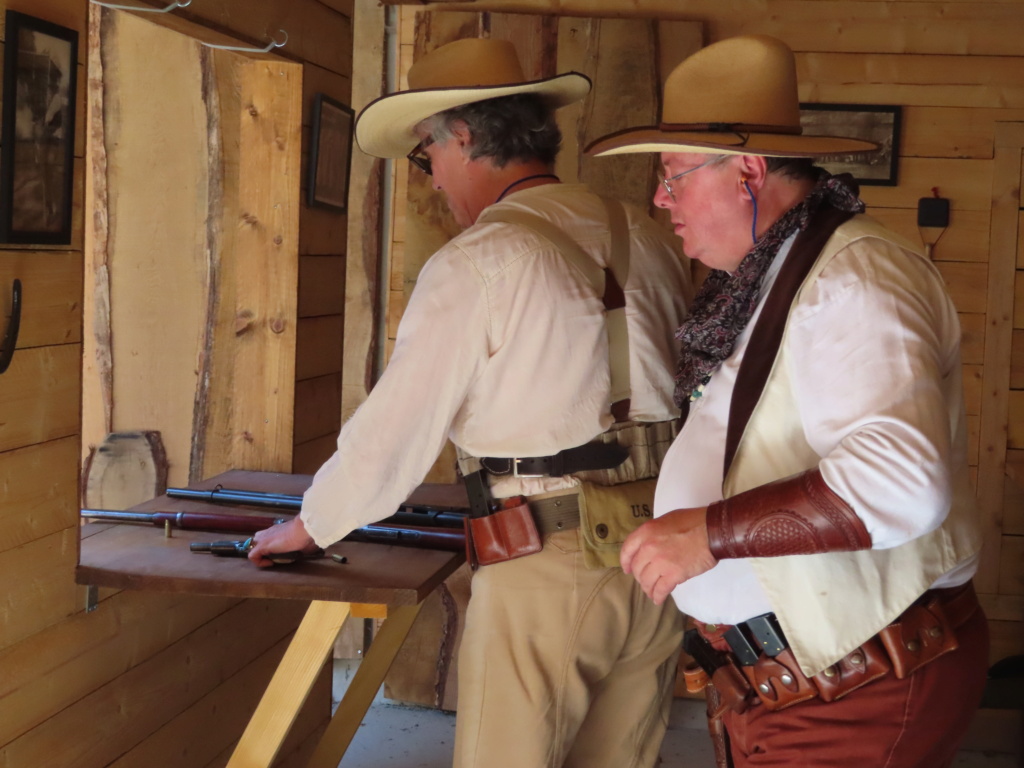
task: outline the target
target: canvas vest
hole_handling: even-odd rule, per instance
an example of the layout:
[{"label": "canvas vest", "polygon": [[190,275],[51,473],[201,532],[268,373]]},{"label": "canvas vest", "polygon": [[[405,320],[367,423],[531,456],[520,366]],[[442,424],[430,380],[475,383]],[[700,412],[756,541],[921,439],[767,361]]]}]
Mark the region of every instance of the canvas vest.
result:
[{"label": "canvas vest", "polygon": [[[953,501],[948,516],[939,529],[894,548],[753,559],[749,560],[773,607],[802,671],[809,677],[838,661],[894,620],[938,578],[981,550],[981,530],[965,461],[952,468]],[[785,333],[764,388],[741,436],[723,487],[725,497],[817,467],[821,459],[805,439],[790,378]],[[856,240],[873,237],[895,245],[909,258],[923,259],[914,247],[863,214],[841,225],[832,235],[797,292],[788,314],[799,304],[804,293],[835,255]],[[947,383],[948,421],[954,426],[953,445],[966,445],[966,424],[962,394],[962,381],[958,371]]]}]

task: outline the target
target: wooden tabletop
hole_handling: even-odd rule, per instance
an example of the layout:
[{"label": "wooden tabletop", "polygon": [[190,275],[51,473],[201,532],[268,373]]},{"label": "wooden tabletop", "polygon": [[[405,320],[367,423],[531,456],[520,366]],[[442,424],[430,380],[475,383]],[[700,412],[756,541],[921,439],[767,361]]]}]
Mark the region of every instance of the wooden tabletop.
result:
[{"label": "wooden tabletop", "polygon": [[[76,572],[76,583],[109,587],[220,596],[340,601],[398,606],[418,604],[465,560],[461,553],[372,543],[338,542],[327,550],[348,558],[342,565],[329,557],[260,569],[243,557],[222,557],[190,552],[188,543],[247,538],[245,534],[228,534],[174,529],[169,539],[162,528],[145,524],[90,523],[82,528],[80,560]],[[188,487],[200,489],[225,488],[300,495],[311,483],[312,476],[233,470]],[[211,512],[230,514],[262,514],[270,518],[288,516],[276,510],[261,512],[247,508],[160,497],[131,508],[138,511]],[[445,506],[465,506],[465,491],[461,486],[423,485],[410,497],[409,502]]]}]

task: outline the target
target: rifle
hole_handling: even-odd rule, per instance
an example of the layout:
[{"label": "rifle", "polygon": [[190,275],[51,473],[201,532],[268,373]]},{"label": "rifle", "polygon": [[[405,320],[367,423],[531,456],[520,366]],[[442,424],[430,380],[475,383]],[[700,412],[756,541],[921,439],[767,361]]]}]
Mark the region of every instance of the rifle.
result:
[{"label": "rifle", "polygon": [[[81,516],[102,521],[151,523],[156,526],[170,526],[185,530],[206,530],[242,533],[254,533],[286,520],[261,516],[229,515],[212,513],[158,512],[154,513],[82,509]],[[390,518],[382,522],[356,529],[343,539],[349,541],[383,543],[462,552],[465,548],[465,533],[460,529],[402,525],[390,522]]]},{"label": "rifle", "polygon": [[169,524],[173,528],[185,530],[204,530],[243,533],[254,533],[278,523],[284,522],[286,518],[271,518],[266,516],[184,512],[152,512],[154,513],[109,510],[81,509],[81,517],[111,522],[134,522],[149,523],[155,526],[163,527]]},{"label": "rifle", "polygon": [[[216,487],[211,490],[200,490],[185,488],[167,488],[166,495],[170,498],[182,498],[217,504],[231,504],[299,511],[302,503],[302,496]],[[403,504],[396,513],[382,522],[406,526],[415,526],[463,528],[463,519],[468,515],[468,510],[427,505]]]}]

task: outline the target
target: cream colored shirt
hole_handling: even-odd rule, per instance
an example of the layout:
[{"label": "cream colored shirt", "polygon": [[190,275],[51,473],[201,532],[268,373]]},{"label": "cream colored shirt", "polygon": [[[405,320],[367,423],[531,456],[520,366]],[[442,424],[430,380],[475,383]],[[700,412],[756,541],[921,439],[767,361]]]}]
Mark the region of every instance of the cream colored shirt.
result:
[{"label": "cream colored shirt", "polygon": [[[319,546],[329,545],[354,529],[392,514],[423,479],[448,438],[473,456],[545,456],[588,441],[611,426],[609,367],[603,305],[578,271],[546,241],[525,228],[502,223],[483,223],[470,227],[434,254],[423,267],[402,319],[390,363],[366,401],[341,429],[336,453],[321,467],[304,497],[300,518]],[[627,206],[631,246],[630,270],[625,289],[631,365],[631,419],[658,422],[678,415],[671,398],[676,345],[672,334],[683,318],[691,289],[677,239],[640,212]],[[609,236],[603,204],[583,186],[552,184],[515,192],[495,206],[525,209],[558,225],[603,267],[608,262]],[[568,487],[570,478],[505,481],[495,494],[534,493]]]},{"label": "cream colored shirt", "polygon": [[[960,329],[956,312],[943,286],[923,261],[910,258],[894,246],[880,249],[878,240],[861,240],[839,252],[822,272],[803,301],[791,313],[786,339],[804,434],[821,458],[819,466],[826,484],[852,506],[871,534],[873,549],[891,548],[938,528],[950,509],[952,468],[966,466],[966,445],[951,440],[948,413],[962,411],[962,403],[947,403],[947,379],[961,376],[959,351]],[[737,341],[736,349],[712,376],[701,398],[692,403],[688,420],[664,460],[655,498],[655,517],[675,509],[704,506],[722,499],[724,446],[732,393],[749,338],[768,293],[796,236],[785,243],[766,275],[757,311]],[[747,559],[724,559],[710,571],[675,588],[673,596],[682,611],[703,621],[732,624],[774,610]],[[932,586],[952,586],[967,581],[978,567],[975,556],[941,578]],[[894,269],[911,279],[887,279]],[[915,286],[913,291],[891,288],[893,284]]]}]

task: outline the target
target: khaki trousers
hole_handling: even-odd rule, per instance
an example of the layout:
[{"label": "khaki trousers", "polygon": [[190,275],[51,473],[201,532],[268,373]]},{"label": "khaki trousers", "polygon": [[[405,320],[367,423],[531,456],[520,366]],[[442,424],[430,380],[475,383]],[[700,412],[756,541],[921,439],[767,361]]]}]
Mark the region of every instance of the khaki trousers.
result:
[{"label": "khaki trousers", "polygon": [[474,574],[459,658],[459,692],[454,764],[456,768],[645,768],[655,765],[667,723],[683,621],[672,600],[658,608],[644,595],[633,578],[617,568],[585,569],[577,529],[549,535],[541,552],[502,563],[482,567]]}]

